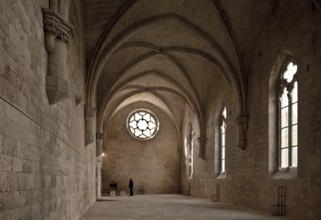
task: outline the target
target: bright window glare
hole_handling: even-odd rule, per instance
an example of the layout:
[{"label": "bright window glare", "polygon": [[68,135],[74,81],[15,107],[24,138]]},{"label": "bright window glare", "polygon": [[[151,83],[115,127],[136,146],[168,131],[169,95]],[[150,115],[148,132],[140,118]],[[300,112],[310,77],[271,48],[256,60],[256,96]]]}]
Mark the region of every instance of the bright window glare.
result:
[{"label": "bright window glare", "polygon": [[286,69],[282,75],[280,92],[280,99],[279,114],[280,118],[279,131],[279,144],[280,142],[279,151],[280,159],[279,164],[280,168],[284,168],[297,167],[298,165],[298,98],[298,83],[295,78],[295,74],[297,73],[298,67],[291,62],[289,62]]},{"label": "bright window glare", "polygon": [[156,133],[158,130],[158,121],[156,117],[148,112],[146,111],[140,110],[131,114],[128,118],[127,124],[129,132],[135,137],[139,138],[140,139],[149,139],[153,137]]},{"label": "bright window glare", "polygon": [[293,80],[295,73],[296,75],[297,69],[297,65],[295,65],[291,62],[290,62],[287,67],[287,70],[284,72],[283,77],[287,82],[291,82]]}]

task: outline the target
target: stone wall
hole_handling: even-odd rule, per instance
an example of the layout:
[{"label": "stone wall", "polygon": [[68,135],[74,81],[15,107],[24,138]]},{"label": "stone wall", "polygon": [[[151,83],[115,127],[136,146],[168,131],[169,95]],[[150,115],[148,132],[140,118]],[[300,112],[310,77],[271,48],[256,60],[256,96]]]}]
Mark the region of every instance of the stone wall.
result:
[{"label": "stone wall", "polygon": [[[321,44],[320,36],[321,32],[321,12],[309,1],[296,1],[296,5],[285,1],[278,1],[260,36],[257,46],[256,56],[253,60],[248,79],[248,104],[250,121],[247,134],[248,138],[248,144],[245,151],[241,151],[237,146],[237,136],[235,120],[238,116],[234,105],[233,98],[222,80],[216,86],[213,90],[213,98],[207,109],[207,132],[206,157],[204,161],[195,154],[194,176],[191,182],[191,195],[210,198],[211,194],[215,194],[216,185],[220,183],[220,198],[222,202],[263,210],[269,212],[270,204],[277,203],[277,185],[283,185],[287,187],[287,214],[290,219],[302,219],[317,220],[321,218],[320,199],[321,178],[320,174],[321,166],[320,126],[321,122],[320,108],[321,80],[321,54],[320,50]],[[298,65],[299,99],[299,166],[297,170],[297,175],[277,175],[277,171],[270,172],[271,163],[275,163],[275,156],[271,155],[272,148],[276,147],[269,138],[269,117],[273,117],[269,105],[269,85],[272,68],[280,53],[285,50],[292,53]],[[226,167],[227,172],[224,178],[215,171],[217,157],[214,153],[218,138],[215,131],[217,110],[221,102],[227,102],[227,107],[231,106],[230,119],[228,126],[227,143]]]},{"label": "stone wall", "polygon": [[82,214],[95,200],[95,150],[93,146],[84,146],[84,103],[82,102],[76,105],[75,96],[81,96],[84,101],[85,84],[84,36],[82,6],[80,1],[72,1],[69,22],[75,26],[75,34],[68,49],[67,64],[68,79],[70,86],[70,98],[54,105],[49,105],[46,92],[47,55],[44,43],[43,16],[40,8],[48,8],[48,1],[36,1],[2,1],[0,5],[0,219],[8,220],[19,219],[78,219]]},{"label": "stone wall", "polygon": [[[171,120],[155,106],[144,103],[135,104],[122,109],[104,129],[104,147],[106,156],[103,160],[103,190],[106,190],[108,180],[113,179],[117,181],[120,189],[127,189],[128,177],[134,178],[136,193],[140,182],[145,182],[145,193],[175,193],[182,192],[189,195],[210,198],[220,185],[220,201],[262,210],[268,212],[270,205],[277,202],[277,185],[287,186],[287,215],[294,220],[319,220],[321,216],[320,204],[321,200],[321,113],[321,73],[321,11],[310,0],[293,2],[277,0],[255,47],[256,51],[250,67],[246,66],[248,81],[248,114],[250,118],[247,134],[248,140],[247,148],[243,151],[238,148],[238,134],[235,119],[239,116],[236,97],[227,81],[221,73],[216,73],[212,91],[208,96],[205,118],[206,141],[204,158],[199,157],[200,145],[196,139],[200,134],[200,129],[195,116],[188,106],[185,110],[181,131],[183,135],[179,137]],[[84,146],[84,107],[85,93],[85,72],[86,66],[83,7],[80,0],[72,0],[69,21],[75,28],[75,34],[68,48],[67,63],[67,77],[70,85],[69,98],[54,105],[49,105],[46,92],[47,53],[45,49],[42,8],[48,8],[48,1],[39,0],[29,1],[6,0],[0,3],[0,219],[8,220],[19,219],[78,219],[95,200],[95,174],[96,158],[94,144]],[[289,51],[298,63],[299,101],[299,166],[294,175],[283,175],[272,169],[275,158],[273,151],[275,147],[269,118],[274,117],[269,101],[270,95],[269,83],[274,64],[282,51]],[[128,134],[125,124],[126,116],[137,107],[146,107],[155,112],[160,119],[161,127],[156,137],[146,142],[136,140]],[[219,115],[222,105],[227,105],[228,115],[227,126],[226,171],[224,175],[218,173],[218,137]],[[184,144],[191,124],[195,133],[194,146],[194,170],[192,178],[187,179],[184,152]],[[88,18],[87,24],[94,24],[88,31],[98,27],[100,31],[91,33],[97,39],[107,22],[94,25],[95,22],[115,13],[124,2],[112,1],[115,7],[104,3],[104,8],[110,8],[110,13],[97,13]],[[88,55],[92,55],[96,41],[87,41]],[[87,0],[86,5],[90,6],[91,2]]]},{"label": "stone wall", "polygon": [[[199,157],[200,148],[200,144],[197,138],[200,134],[200,129],[196,117],[188,107],[186,108],[183,126],[184,131],[184,139],[188,135],[187,130],[188,125],[191,124],[195,133],[193,141],[194,151],[194,171],[192,179],[186,179],[186,169],[182,176],[182,192],[187,195],[198,196],[209,198],[216,193],[216,184],[220,184],[220,188],[221,192],[230,190],[226,184],[227,180],[232,176],[233,170],[233,162],[238,154],[242,152],[238,147],[238,139],[237,126],[235,122],[237,115],[235,103],[235,98],[231,92],[231,86],[223,76],[219,74],[216,74],[215,81],[215,87],[213,84],[213,89],[208,96],[207,105],[205,115],[205,128],[206,132],[205,149],[205,156],[203,159]],[[229,174],[230,175],[220,175],[219,170],[219,164],[218,135],[220,123],[220,116],[223,106],[226,106],[227,110],[227,138],[226,153],[230,157],[226,160],[226,164]],[[184,162],[185,160],[183,152],[182,155],[182,169],[183,171],[185,166]],[[225,196],[229,196],[227,193]]]},{"label": "stone wall", "polygon": [[[144,189],[146,194],[159,193],[179,193],[180,189],[180,175],[179,153],[177,133],[173,123],[165,113],[153,105],[141,102],[126,107],[121,110],[114,116],[109,125],[105,124],[104,131],[104,149],[106,156],[102,158],[103,162],[102,168],[103,172],[103,183],[102,187],[104,192],[109,192],[108,184],[110,180],[115,180],[118,184],[118,191],[125,190],[128,192],[128,182],[131,177],[134,182],[134,193],[138,192],[140,182],[144,182]],[[129,113],[137,108],[145,108],[150,110],[156,114],[160,123],[160,128],[155,137],[149,140],[138,140],[131,136],[127,130],[126,125],[126,119]]]}]

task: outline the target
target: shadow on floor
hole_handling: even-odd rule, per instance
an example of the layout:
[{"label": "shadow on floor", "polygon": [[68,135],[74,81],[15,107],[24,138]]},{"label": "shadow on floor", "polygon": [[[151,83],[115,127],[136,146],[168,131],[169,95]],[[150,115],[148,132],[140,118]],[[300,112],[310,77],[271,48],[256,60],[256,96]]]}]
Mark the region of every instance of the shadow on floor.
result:
[{"label": "shadow on floor", "polygon": [[98,199],[97,198],[96,202],[109,202],[120,201],[116,199],[111,199],[107,197],[102,197]]}]

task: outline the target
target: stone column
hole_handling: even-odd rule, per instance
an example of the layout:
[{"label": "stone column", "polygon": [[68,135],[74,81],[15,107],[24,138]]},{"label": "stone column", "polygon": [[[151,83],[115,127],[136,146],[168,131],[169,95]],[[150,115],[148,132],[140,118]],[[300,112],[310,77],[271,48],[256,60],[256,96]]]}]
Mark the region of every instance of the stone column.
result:
[{"label": "stone column", "polygon": [[98,132],[97,132],[96,135],[96,155],[97,157],[101,155],[102,153],[103,136],[103,134]]},{"label": "stone column", "polygon": [[102,165],[102,150],[103,138],[103,134],[97,132],[96,135],[96,157],[97,161],[96,166],[96,194],[97,198],[100,198],[101,196],[101,185],[102,179],[101,181]]},{"label": "stone column", "polygon": [[[69,40],[72,38],[73,28],[70,24],[65,21],[56,11],[49,9],[44,8],[42,9],[44,21],[45,40],[45,44],[46,50],[48,54],[48,62],[46,82],[46,87],[49,104],[54,104],[61,101],[65,99],[69,96],[69,84],[67,80],[66,66],[67,54],[67,45],[69,44]],[[50,4],[53,8],[57,7],[54,2]]]},{"label": "stone column", "polygon": [[88,145],[94,142],[94,128],[95,122],[94,124],[96,110],[94,107],[87,105],[85,107],[85,144]]},{"label": "stone column", "polygon": [[245,150],[247,144],[247,140],[246,133],[248,122],[248,117],[246,116],[242,116],[238,118],[237,121],[239,129],[239,148],[242,148],[240,149]]}]

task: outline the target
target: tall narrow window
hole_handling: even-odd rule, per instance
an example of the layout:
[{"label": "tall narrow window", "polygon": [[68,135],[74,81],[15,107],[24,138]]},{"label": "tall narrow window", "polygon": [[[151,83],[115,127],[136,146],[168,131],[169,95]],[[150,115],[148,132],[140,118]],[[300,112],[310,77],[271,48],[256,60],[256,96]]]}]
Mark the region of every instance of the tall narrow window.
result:
[{"label": "tall narrow window", "polygon": [[193,174],[193,137],[194,133],[192,127],[190,127],[189,136],[188,150],[187,159],[187,174],[188,178],[192,178]]},{"label": "tall narrow window", "polygon": [[297,66],[290,62],[287,66],[286,70],[281,74],[280,78],[281,82],[280,95],[280,101],[279,110],[280,122],[279,126],[280,130],[279,135],[279,168],[289,168],[298,166],[298,83],[296,80]]},{"label": "tall narrow window", "polygon": [[194,134],[193,129],[191,123],[188,127],[186,134],[186,138],[184,144],[185,159],[186,169],[186,174],[187,178],[191,179],[193,176],[193,150],[194,152],[193,145],[193,140]]},{"label": "tall narrow window", "polygon": [[221,114],[221,119],[219,133],[219,153],[220,155],[219,159],[220,163],[220,173],[225,173],[226,169],[225,164],[225,157],[226,139],[226,118],[227,116],[226,111],[226,107],[224,107]]}]

